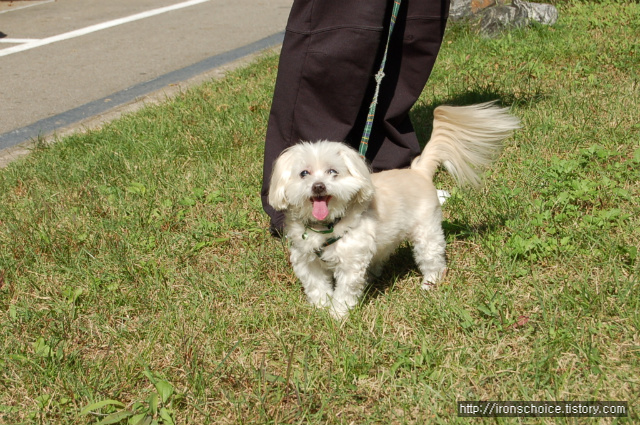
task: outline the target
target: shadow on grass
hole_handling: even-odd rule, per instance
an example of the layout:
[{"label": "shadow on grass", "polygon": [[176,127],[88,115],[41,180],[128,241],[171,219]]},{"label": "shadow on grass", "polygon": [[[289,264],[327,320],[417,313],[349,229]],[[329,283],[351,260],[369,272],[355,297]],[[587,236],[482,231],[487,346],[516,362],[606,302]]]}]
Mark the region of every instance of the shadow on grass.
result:
[{"label": "shadow on grass", "polygon": [[[421,276],[413,257],[412,248],[408,242],[402,244],[394,254],[390,258],[384,266],[382,275],[371,282],[367,288],[364,301],[365,303],[382,295],[393,289],[396,283],[412,276]],[[462,222],[457,220],[451,221],[447,220],[443,221],[442,225],[448,244],[457,241],[462,241],[467,240],[473,236],[487,234],[504,225],[504,219],[495,219],[497,220],[479,225],[471,226]]]}]

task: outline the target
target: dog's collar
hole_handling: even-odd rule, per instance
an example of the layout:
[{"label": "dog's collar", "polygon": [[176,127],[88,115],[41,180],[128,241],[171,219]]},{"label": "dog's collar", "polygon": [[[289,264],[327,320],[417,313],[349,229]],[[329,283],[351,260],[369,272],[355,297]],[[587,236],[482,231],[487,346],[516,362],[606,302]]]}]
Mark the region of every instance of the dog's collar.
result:
[{"label": "dog's collar", "polygon": [[[310,225],[305,225],[305,231],[302,235],[303,240],[304,239],[308,239],[308,235],[307,231],[310,230],[316,233],[321,234],[329,234],[333,233],[334,229],[335,226],[340,222],[341,218],[342,217],[338,217],[338,218],[331,223],[330,223],[326,225],[327,229],[325,229],[319,230],[309,226]],[[329,240],[333,239],[335,238],[329,238],[331,239]]]},{"label": "dog's collar", "polygon": [[[302,235],[302,239],[307,239],[308,235],[307,231],[310,230],[316,233],[325,235],[333,233],[335,225],[337,225],[341,219],[340,217],[327,225],[327,229],[319,230],[305,225],[305,231]],[[321,258],[325,248],[340,240],[342,236],[328,238],[320,247],[314,250],[314,252],[318,258]]]}]

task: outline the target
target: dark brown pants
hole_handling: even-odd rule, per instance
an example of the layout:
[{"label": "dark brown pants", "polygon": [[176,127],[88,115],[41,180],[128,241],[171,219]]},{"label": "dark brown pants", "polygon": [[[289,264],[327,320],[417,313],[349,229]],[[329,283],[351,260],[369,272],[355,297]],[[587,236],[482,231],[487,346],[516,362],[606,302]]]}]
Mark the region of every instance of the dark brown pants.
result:
[{"label": "dark brown pants", "polygon": [[[374,76],[378,69],[384,50],[393,0],[295,0],[289,18],[281,53],[279,67],[266,137],[263,176],[262,203],[274,226],[281,227],[282,215],[272,209],[267,203],[268,187],[274,161],[284,149],[300,141],[332,140],[345,142],[357,149],[375,86]],[[419,155],[419,145],[408,112],[421,93],[431,72],[441,44],[449,9],[449,0],[403,0],[392,38],[368,150],[367,157],[374,171],[407,167],[413,157]]]}]

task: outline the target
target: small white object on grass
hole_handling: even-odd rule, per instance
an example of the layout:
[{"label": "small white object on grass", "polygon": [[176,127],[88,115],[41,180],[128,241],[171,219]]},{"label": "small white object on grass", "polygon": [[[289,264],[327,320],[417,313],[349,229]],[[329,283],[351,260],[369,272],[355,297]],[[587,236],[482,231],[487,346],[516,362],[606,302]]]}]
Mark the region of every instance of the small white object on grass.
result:
[{"label": "small white object on grass", "polygon": [[448,191],[444,190],[437,190],[437,195],[441,206],[442,205],[443,205],[448,198],[452,196],[450,194]]}]

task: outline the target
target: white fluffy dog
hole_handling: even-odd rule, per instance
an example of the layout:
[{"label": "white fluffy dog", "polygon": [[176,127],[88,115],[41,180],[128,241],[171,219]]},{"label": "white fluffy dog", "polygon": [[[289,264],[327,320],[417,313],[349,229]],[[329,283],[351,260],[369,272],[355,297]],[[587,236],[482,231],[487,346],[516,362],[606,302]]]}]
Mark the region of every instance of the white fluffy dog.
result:
[{"label": "white fluffy dog", "polygon": [[442,216],[440,204],[432,179],[440,163],[462,184],[479,185],[481,171],[488,166],[501,150],[503,140],[519,127],[519,120],[508,113],[507,109],[485,103],[466,107],[441,106],[435,109],[432,136],[422,154],[413,161],[409,169],[387,171],[371,174],[367,165],[355,150],[341,143],[325,141],[300,143],[284,151],[275,163],[270,185],[269,202],[275,209],[286,211],[285,233],[290,245],[290,258],[295,273],[302,283],[309,301],[319,307],[329,307],[334,318],[342,318],[357,304],[366,287],[368,274],[379,275],[383,264],[403,240],[408,239],[412,243],[415,260],[423,276],[422,289],[431,289],[445,271],[445,237],[441,226]]}]

